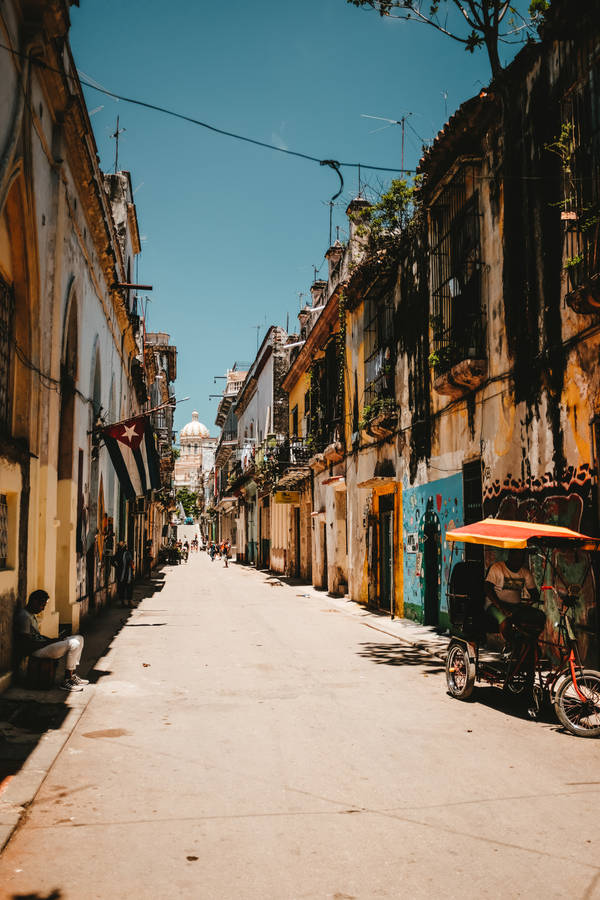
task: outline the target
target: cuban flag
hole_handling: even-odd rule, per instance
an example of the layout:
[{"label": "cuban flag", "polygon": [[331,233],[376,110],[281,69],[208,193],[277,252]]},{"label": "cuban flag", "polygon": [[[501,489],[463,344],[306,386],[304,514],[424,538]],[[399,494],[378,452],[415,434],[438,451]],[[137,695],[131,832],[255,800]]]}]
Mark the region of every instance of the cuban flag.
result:
[{"label": "cuban flag", "polygon": [[123,491],[127,499],[132,500],[145,494],[153,489],[158,490],[161,486],[159,461],[156,449],[152,426],[147,416],[139,416],[103,429],[102,435]]}]

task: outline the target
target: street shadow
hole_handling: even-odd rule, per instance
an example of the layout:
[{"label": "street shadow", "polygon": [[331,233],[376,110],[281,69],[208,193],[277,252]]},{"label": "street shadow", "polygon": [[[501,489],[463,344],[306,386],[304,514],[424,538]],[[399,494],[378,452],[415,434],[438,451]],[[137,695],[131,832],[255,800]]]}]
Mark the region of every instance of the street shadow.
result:
[{"label": "street shadow", "polygon": [[439,659],[412,645],[396,643],[362,642],[359,646],[363,649],[359,650],[358,655],[377,664],[393,666],[419,666],[427,668],[428,672],[436,673],[445,671],[444,663]]},{"label": "street shadow", "polygon": [[62,891],[58,889],[53,889],[49,894],[35,892],[24,894],[11,894],[11,900],[59,900],[63,895]]},{"label": "street shadow", "polygon": [[[16,675],[12,685],[0,698],[0,790],[4,781],[18,774],[24,764],[45,734],[61,727],[71,708],[68,702],[69,694],[60,690],[57,686],[63,678],[64,659],[59,662],[53,686],[46,690],[35,690],[28,688],[25,682]],[[112,672],[96,668],[96,663],[109,652],[116,638],[125,626],[132,627],[131,615],[135,612],[135,608],[121,608],[114,597],[110,603],[96,610],[82,621],[80,630],[84,637],[84,648],[78,672],[86,677],[92,686]],[[134,584],[134,600],[141,601],[150,598],[164,589],[165,576],[160,572],[156,572],[147,580]],[[162,625],[167,623],[142,623],[146,626]],[[54,893],[51,897],[62,895]],[[141,623],[134,623],[139,628]]]},{"label": "street shadow", "polygon": [[538,716],[532,719],[528,714],[526,699],[520,696],[510,694],[495,686],[485,686],[478,685],[474,689],[471,701],[515,718],[528,720],[538,724],[559,727],[556,717],[550,705],[544,704],[540,710]]}]

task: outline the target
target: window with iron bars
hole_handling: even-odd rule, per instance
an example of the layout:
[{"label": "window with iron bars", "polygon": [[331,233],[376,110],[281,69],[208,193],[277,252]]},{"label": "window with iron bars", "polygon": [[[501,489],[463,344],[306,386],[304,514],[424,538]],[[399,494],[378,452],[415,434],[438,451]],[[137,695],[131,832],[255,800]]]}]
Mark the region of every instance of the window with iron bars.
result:
[{"label": "window with iron bars", "polygon": [[463,167],[441,193],[430,209],[430,257],[434,367],[438,374],[444,373],[459,361],[470,358],[485,358],[485,326],[482,305],[479,193],[475,186],[475,168],[471,165]]},{"label": "window with iron bars", "polygon": [[563,103],[563,123],[570,128],[571,153],[568,163],[564,168],[564,197],[562,217],[566,225],[565,238],[566,270],[571,291],[583,285],[600,272],[600,59],[596,59],[584,78],[568,94]]},{"label": "window with iron bars", "polygon": [[11,286],[0,277],[0,433],[9,433],[11,426],[12,409],[11,396],[11,370],[14,315],[14,294]]},{"label": "window with iron bars", "polygon": [[393,301],[391,297],[377,299],[369,298],[365,301],[364,314],[365,392],[365,404],[369,404],[380,398],[394,398],[395,343],[393,337]]}]

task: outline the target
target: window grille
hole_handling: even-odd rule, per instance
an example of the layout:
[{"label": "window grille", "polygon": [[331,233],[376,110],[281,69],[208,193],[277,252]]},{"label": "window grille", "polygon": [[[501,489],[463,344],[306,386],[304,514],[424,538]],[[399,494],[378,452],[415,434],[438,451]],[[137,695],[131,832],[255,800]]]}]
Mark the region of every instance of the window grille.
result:
[{"label": "window grille", "polygon": [[[474,186],[474,167],[464,167],[440,194],[430,211],[430,255],[431,275],[433,348],[439,359],[436,369],[442,373],[460,360],[485,356],[485,333],[481,300],[481,265],[478,191]],[[467,183],[467,173],[471,176]]]},{"label": "window grille", "polygon": [[14,295],[11,287],[0,278],[0,431],[6,433],[10,431],[12,409],[10,388],[11,384],[12,342],[13,332],[14,306]]},{"label": "window grille", "polygon": [[583,80],[573,89],[564,102],[563,121],[571,126],[571,156],[564,175],[564,210],[563,217],[566,227],[566,268],[571,289],[575,289],[600,271],[600,67],[600,60],[596,59]]},{"label": "window grille", "polygon": [[377,397],[394,397],[394,373],[395,361],[393,352],[395,344],[393,336],[393,306],[391,298],[379,299],[368,298],[365,304],[364,350],[365,354],[365,404],[372,403]]},{"label": "window grille", "polygon": [[4,569],[7,567],[8,547],[8,508],[6,495],[0,494],[0,569]]}]

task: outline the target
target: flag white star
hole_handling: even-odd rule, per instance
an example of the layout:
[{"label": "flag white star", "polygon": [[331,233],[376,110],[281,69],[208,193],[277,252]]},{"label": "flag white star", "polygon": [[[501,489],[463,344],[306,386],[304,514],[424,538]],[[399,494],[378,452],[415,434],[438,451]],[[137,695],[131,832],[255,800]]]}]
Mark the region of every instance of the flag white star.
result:
[{"label": "flag white star", "polygon": [[123,430],[122,439],[126,440],[131,443],[132,439],[137,437],[138,435],[135,425],[130,426],[124,426]]}]

